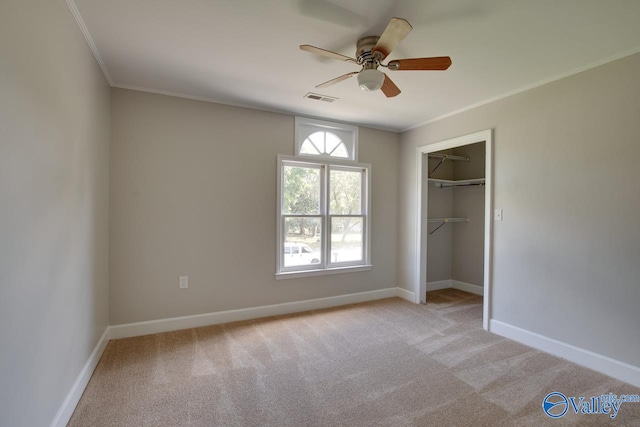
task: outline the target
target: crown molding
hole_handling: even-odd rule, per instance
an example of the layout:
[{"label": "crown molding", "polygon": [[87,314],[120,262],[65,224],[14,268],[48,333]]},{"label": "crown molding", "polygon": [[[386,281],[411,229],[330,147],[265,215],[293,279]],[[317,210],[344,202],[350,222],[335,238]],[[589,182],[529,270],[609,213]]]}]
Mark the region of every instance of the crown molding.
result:
[{"label": "crown molding", "polygon": [[[352,123],[357,125],[379,130],[394,132],[400,134],[404,133],[444,119],[452,117],[465,112],[547,84],[609,63],[635,54],[640,53],[640,47],[619,53],[607,58],[551,77],[466,106],[416,124],[403,128],[378,126],[362,123]],[[299,112],[252,105],[245,103],[238,103],[191,95],[175,92],[131,85],[117,84],[113,81],[92,37],[76,5],[74,0],[65,0],[70,11],[75,19],[108,83],[112,87],[127,89],[176,97],[233,106],[237,107],[254,109],[268,112],[299,115]]]},{"label": "crown molding", "polygon": [[467,106],[433,118],[417,124],[410,126],[399,131],[399,133],[403,133],[459,114],[496,101],[536,88],[553,82],[609,63],[635,54],[640,53],[640,47],[623,52],[607,58],[551,77],[504,93],[494,97],[489,98]]},{"label": "crown molding", "polygon": [[84,36],[86,41],[96,60],[105,78],[111,87],[113,85],[113,81],[102,58],[92,37],[74,1],[75,0],[65,0],[68,7],[71,13],[75,19],[78,26]]}]

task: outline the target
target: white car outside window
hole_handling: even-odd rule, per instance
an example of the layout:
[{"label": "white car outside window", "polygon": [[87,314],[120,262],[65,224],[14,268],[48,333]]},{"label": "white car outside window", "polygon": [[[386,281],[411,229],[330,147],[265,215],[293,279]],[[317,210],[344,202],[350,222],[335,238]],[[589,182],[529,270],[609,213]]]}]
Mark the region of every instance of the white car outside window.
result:
[{"label": "white car outside window", "polygon": [[284,263],[285,267],[301,265],[320,264],[320,255],[316,252],[308,245],[303,243],[289,242],[285,242],[284,249]]}]

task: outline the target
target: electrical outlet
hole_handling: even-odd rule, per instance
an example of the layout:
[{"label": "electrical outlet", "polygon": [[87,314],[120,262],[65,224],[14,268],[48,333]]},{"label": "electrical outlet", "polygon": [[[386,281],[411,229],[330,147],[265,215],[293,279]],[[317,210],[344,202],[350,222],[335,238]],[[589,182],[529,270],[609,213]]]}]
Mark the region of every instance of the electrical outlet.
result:
[{"label": "electrical outlet", "polygon": [[494,220],[497,221],[502,221],[503,219],[503,210],[501,209],[495,209],[494,214]]},{"label": "electrical outlet", "polygon": [[188,288],[188,276],[180,276],[179,279],[179,287],[180,289],[184,289]]}]

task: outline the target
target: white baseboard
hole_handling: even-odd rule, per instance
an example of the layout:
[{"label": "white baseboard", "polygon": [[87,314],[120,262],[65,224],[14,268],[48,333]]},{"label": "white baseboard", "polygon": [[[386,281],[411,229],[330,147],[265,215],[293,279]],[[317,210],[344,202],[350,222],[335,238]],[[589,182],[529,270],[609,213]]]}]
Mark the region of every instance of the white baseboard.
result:
[{"label": "white baseboard", "polygon": [[204,326],[293,313],[325,308],[399,296],[398,287],[378,290],[299,301],[255,307],[171,318],[118,325],[111,325],[110,330],[110,339],[116,339],[145,335]]},{"label": "white baseboard", "polygon": [[484,294],[484,290],[483,286],[476,285],[463,282],[451,279],[446,279],[427,283],[427,291],[441,290],[442,289],[452,288],[483,296]]},{"label": "white baseboard", "polygon": [[[62,427],[66,426],[86,387],[104,351],[109,340],[223,323],[332,307],[398,296],[413,303],[415,294],[403,288],[397,287],[372,291],[242,309],[127,324],[110,326],[105,331],[95,347],[49,427]],[[583,349],[492,319],[490,323],[489,331],[600,372],[640,388],[640,368],[587,350]],[[482,287],[461,282],[447,280],[430,283],[437,288],[427,288],[431,290],[452,287],[470,292],[477,293],[482,291]]]},{"label": "white baseboard", "polygon": [[464,291],[478,295],[483,296],[484,294],[484,290],[483,286],[476,285],[463,282],[455,280],[451,280],[451,286],[452,288]]},{"label": "white baseboard", "polygon": [[413,303],[414,301],[415,303],[415,292],[407,290],[403,288],[397,286],[396,291],[396,296],[409,301]]},{"label": "white baseboard", "polygon": [[107,327],[88,359],[49,427],[63,427],[67,425],[104,351],[109,340],[150,334],[237,321],[332,307],[393,297],[399,297],[413,301],[413,292],[397,287],[343,295],[256,307],[165,319],[112,326]]},{"label": "white baseboard", "polygon": [[427,291],[431,291],[444,289],[451,288],[452,286],[452,280],[448,279],[444,280],[443,280],[431,282],[427,282],[427,286],[426,287]]},{"label": "white baseboard", "polygon": [[568,360],[575,363],[597,371],[640,388],[640,368],[608,357],[603,355],[552,339],[524,329],[494,319],[490,319],[489,331],[537,349]]},{"label": "white baseboard", "polygon": [[94,348],[83,368],[75,381],[50,425],[50,427],[62,427],[66,426],[72,415],[106,347],[110,338],[109,333],[111,327],[107,327],[102,336]]}]

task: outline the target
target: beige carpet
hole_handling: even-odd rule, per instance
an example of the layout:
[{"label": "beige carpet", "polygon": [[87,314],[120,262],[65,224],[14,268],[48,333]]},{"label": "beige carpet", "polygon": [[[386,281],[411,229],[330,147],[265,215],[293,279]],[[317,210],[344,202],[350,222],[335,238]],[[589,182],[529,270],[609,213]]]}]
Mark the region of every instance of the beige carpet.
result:
[{"label": "beige carpet", "polygon": [[574,397],[607,394],[637,394],[638,390],[629,385],[490,333],[481,329],[482,302],[480,297],[456,290],[430,292],[429,304],[417,305],[395,298],[325,310],[111,341],[70,421],[69,426],[481,426],[599,425],[640,426],[640,403],[623,403],[614,421],[606,415],[574,414],[571,410],[561,419],[549,419],[542,410],[542,401],[547,392],[558,391]]}]

